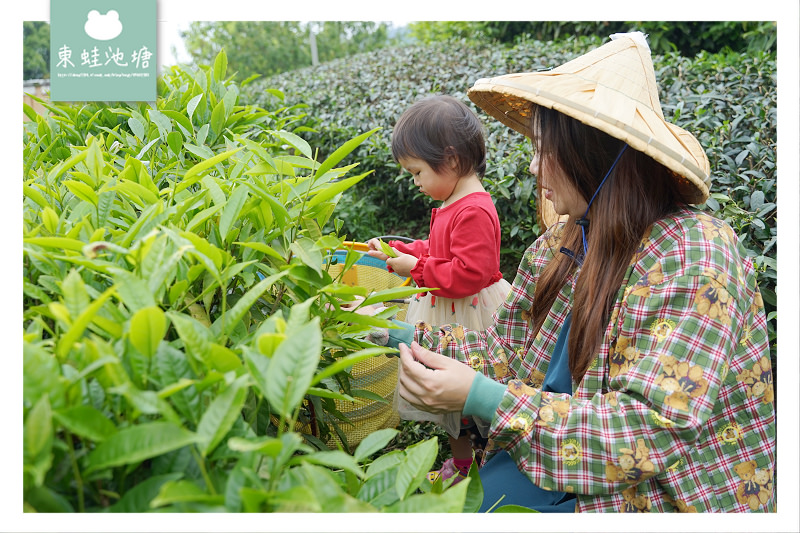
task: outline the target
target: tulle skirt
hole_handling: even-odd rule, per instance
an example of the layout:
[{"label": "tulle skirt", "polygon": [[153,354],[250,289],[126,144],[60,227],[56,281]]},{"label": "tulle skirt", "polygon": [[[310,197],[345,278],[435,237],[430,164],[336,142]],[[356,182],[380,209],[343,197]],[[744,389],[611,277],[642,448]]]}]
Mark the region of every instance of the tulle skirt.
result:
[{"label": "tulle skirt", "polygon": [[[424,295],[415,295],[408,306],[405,322],[412,324],[422,321],[434,327],[452,323],[459,324],[468,329],[483,331],[493,324],[492,316],[499,306],[506,300],[511,288],[510,283],[503,278],[475,294],[466,298],[454,299],[437,296],[435,290]],[[443,414],[431,413],[417,409],[401,398],[396,389],[394,399],[394,406],[402,419],[435,422],[446,430],[449,435],[457,438],[462,428],[462,414],[457,412]],[[480,433],[485,437],[488,432],[489,423],[477,418],[473,419]],[[401,366],[398,372],[398,379],[402,370]]]},{"label": "tulle skirt", "polygon": [[476,294],[465,298],[454,299],[437,296],[435,291],[428,292],[422,296],[418,294],[413,297],[408,306],[405,322],[412,324],[422,321],[435,327],[452,323],[459,324],[468,329],[482,331],[492,325],[492,315],[505,300],[511,290],[511,284],[503,278],[482,290]]}]

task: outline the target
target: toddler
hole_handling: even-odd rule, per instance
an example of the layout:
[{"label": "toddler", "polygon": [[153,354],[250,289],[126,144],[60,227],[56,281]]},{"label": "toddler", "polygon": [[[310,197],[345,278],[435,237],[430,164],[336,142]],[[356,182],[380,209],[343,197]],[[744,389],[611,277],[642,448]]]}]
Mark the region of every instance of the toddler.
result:
[{"label": "toddler", "polygon": [[[385,260],[391,269],[403,276],[411,276],[419,287],[438,288],[434,291],[418,294],[412,299],[407,310],[406,321],[412,324],[423,323],[422,327],[439,327],[448,331],[449,342],[463,342],[463,328],[449,325],[456,323],[475,330],[482,330],[493,324],[492,315],[509,293],[510,285],[499,272],[500,223],[491,197],[480,183],[486,169],[486,150],[481,123],[475,114],[462,102],[451,96],[438,95],[425,98],[415,103],[402,114],[393,131],[391,145],[394,159],[412,175],[415,184],[423,194],[441,203],[440,207],[432,209],[429,238],[408,243],[389,241],[399,257],[391,258],[381,251],[377,238],[369,241],[369,255]],[[462,420],[460,413],[438,415],[416,409],[395,394],[395,404],[403,419],[436,421],[447,430],[453,458],[446,461],[440,471],[431,473],[432,482],[440,474],[444,480],[456,475],[456,483],[466,476],[473,458],[472,444],[465,431],[473,423],[468,419]],[[486,423],[476,418],[475,422],[484,437],[487,429]]]}]

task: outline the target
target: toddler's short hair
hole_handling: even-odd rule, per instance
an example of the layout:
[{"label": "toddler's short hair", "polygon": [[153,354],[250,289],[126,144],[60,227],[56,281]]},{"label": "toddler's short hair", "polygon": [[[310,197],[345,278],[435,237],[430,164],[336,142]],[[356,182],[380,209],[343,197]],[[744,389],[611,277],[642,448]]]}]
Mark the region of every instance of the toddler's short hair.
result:
[{"label": "toddler's short hair", "polygon": [[423,160],[436,172],[442,171],[449,156],[455,155],[458,162],[456,169],[460,177],[474,172],[482,178],[486,169],[486,149],[481,122],[471,109],[454,97],[446,95],[436,95],[424,98],[411,105],[401,116],[394,127],[391,144],[393,158],[397,161],[402,158],[415,158]]}]

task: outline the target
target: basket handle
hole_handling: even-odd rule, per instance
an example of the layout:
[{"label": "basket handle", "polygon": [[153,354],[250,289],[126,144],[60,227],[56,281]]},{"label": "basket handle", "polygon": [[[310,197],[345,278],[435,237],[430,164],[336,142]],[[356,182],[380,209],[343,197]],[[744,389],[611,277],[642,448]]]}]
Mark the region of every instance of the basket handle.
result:
[{"label": "basket handle", "polygon": [[388,240],[400,240],[406,242],[414,242],[415,239],[409,238],[409,237],[394,235],[384,235],[382,236],[374,237],[385,241]]}]

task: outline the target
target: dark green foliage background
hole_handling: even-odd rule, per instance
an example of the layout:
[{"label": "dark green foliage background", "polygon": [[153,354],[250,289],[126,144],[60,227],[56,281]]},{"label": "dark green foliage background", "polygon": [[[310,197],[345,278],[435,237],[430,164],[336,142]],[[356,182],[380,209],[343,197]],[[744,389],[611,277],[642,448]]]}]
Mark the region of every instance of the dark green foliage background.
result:
[{"label": "dark green foliage background", "polygon": [[[258,80],[245,88],[245,97],[262,106],[305,104],[308,124],[316,131],[303,133],[316,146],[337,147],[343,140],[375,127],[383,127],[354,153],[365,168],[375,170],[374,175],[355,186],[339,203],[335,216],[343,221],[343,230],[354,241],[382,234],[401,234],[413,237],[427,236],[430,208],[436,205],[417,193],[409,177],[391,158],[390,137],[394,122],[411,103],[429,94],[448,93],[466,102],[485,123],[489,163],[484,184],[494,198],[501,221],[503,246],[501,267],[506,278],[511,280],[524,250],[539,234],[535,183],[528,171],[530,152],[528,140],[477,109],[466,97],[466,90],[479,78],[557,66],[603,43],[599,37],[571,37],[556,43],[523,39],[513,46],[461,39],[380,50],[293,72],[289,75]],[[729,222],[750,251],[759,274],[759,282],[766,305],[775,364],[776,350],[777,213],[776,209],[777,79],[776,53],[772,52],[700,52],[692,58],[675,53],[653,54],[665,118],[695,134],[706,149],[712,172],[712,197],[705,205],[706,210]],[[282,90],[287,101],[280,103],[265,90],[271,88]]]},{"label": "dark green foliage background", "polygon": [[718,52],[728,50],[741,53],[748,53],[764,51],[774,51],[777,37],[777,23],[772,21],[549,21],[515,21],[440,21],[418,22],[410,24],[410,35],[421,42],[429,42],[451,38],[469,38],[474,41],[489,40],[506,43],[515,43],[522,39],[535,39],[541,41],[558,41],[570,36],[608,35],[619,32],[640,31],[648,34],[648,42],[654,53],[678,52],[685,56],[692,56],[701,51]]}]

